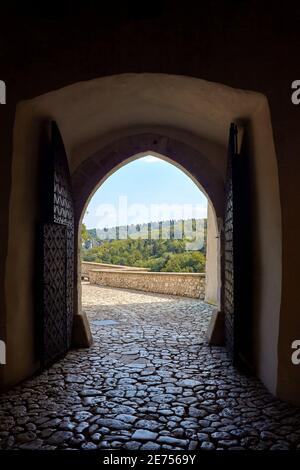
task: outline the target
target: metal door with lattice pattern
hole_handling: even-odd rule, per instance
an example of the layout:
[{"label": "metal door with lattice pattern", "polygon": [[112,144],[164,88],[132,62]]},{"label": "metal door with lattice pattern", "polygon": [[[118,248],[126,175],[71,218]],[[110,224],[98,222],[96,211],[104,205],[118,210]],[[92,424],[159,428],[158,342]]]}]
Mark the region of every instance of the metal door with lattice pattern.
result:
[{"label": "metal door with lattice pattern", "polygon": [[49,364],[66,353],[71,344],[74,295],[73,291],[74,281],[74,213],[71,181],[66,153],[61,135],[56,123],[52,122],[50,140],[48,144],[45,166],[46,170],[43,174],[42,237],[42,271],[42,358],[44,366]]},{"label": "metal door with lattice pattern", "polygon": [[248,366],[250,329],[250,300],[251,296],[250,289],[251,282],[250,275],[251,270],[249,261],[250,257],[250,218],[247,161],[246,153],[238,149],[238,127],[233,122],[230,127],[227,160],[227,171],[225,187],[225,202],[223,236],[223,250],[222,303],[225,316],[225,337],[227,350],[235,366]]}]

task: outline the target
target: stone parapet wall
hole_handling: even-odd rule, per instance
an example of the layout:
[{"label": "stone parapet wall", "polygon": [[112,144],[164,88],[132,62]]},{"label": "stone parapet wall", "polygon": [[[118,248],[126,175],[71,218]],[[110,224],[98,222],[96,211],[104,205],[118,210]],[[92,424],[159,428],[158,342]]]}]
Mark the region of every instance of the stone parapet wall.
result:
[{"label": "stone parapet wall", "polygon": [[143,268],[127,266],[117,265],[105,263],[91,262],[82,261],[81,264],[81,276],[84,277],[89,277],[89,271],[95,269],[107,270],[107,269],[111,270],[112,269],[116,270],[137,271],[146,272],[150,270],[147,268]]},{"label": "stone parapet wall", "polygon": [[105,269],[91,269],[88,274],[91,284],[114,287],[139,290],[147,292],[160,293],[165,294],[204,299],[205,297],[205,273],[174,273],[138,271],[131,270]]}]

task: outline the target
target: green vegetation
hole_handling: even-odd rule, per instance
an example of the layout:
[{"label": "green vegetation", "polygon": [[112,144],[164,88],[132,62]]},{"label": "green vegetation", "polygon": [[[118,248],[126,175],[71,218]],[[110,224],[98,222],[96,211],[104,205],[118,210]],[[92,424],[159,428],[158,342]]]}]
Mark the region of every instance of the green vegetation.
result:
[{"label": "green vegetation", "polygon": [[90,239],[90,235],[84,223],[82,223],[81,230],[81,238],[82,242],[86,242]]},{"label": "green vegetation", "polygon": [[[177,226],[182,228],[182,221],[175,224],[171,225],[171,235],[169,239],[163,239],[162,234],[159,239],[143,239],[141,236],[145,238],[148,228],[147,224],[141,224],[133,230],[132,225],[130,238],[124,239],[111,239],[101,240],[99,237],[99,232],[94,229],[88,230],[84,227],[82,233],[82,239],[84,247],[82,249],[82,260],[89,261],[123,265],[127,266],[144,267],[156,272],[205,272],[205,260],[206,244],[201,243],[201,249],[194,251],[187,250],[188,238],[178,239],[173,238]],[[206,239],[206,219],[201,225],[203,232],[200,237]],[[106,236],[115,236],[116,228],[106,230]],[[162,223],[157,230],[163,233]],[[138,232],[140,238],[132,236]],[[86,231],[89,235],[86,239]],[[124,229],[120,227],[117,231]],[[130,231],[126,228],[128,235]],[[199,236],[199,229],[196,235]],[[102,232],[100,236],[104,238]],[[152,238],[154,233],[152,230]]]}]

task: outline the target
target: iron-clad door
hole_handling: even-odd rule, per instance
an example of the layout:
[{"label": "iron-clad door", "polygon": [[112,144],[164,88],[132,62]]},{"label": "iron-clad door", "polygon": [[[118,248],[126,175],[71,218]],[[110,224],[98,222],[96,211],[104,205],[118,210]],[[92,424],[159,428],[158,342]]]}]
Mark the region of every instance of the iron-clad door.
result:
[{"label": "iron-clad door", "polygon": [[225,200],[223,242],[223,281],[222,298],[223,310],[225,314],[225,334],[227,350],[235,365],[240,367],[245,359],[246,349],[250,332],[244,328],[249,324],[249,311],[248,306],[250,301],[249,262],[249,252],[250,248],[246,234],[249,229],[249,207],[247,207],[247,197],[248,199],[246,180],[246,156],[238,152],[238,127],[233,122],[230,127],[227,162],[227,172],[225,188]]},{"label": "iron-clad door", "polygon": [[74,278],[74,212],[70,173],[68,165],[68,160],[60,132],[56,123],[52,122],[43,176],[43,227],[42,231],[43,245],[42,255],[43,259],[42,280],[42,307],[43,311],[42,326],[42,356],[44,365],[50,364],[56,359],[64,355],[70,347],[72,333],[74,296],[73,292]]}]

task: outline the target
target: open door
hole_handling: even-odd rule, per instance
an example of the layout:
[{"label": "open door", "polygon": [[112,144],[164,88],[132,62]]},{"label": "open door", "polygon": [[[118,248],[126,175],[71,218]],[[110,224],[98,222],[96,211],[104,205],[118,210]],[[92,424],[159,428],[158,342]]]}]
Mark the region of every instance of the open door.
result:
[{"label": "open door", "polygon": [[225,337],[227,350],[235,366],[249,370],[251,366],[251,275],[251,244],[250,240],[251,226],[250,200],[247,155],[243,150],[242,135],[238,136],[239,129],[233,122],[230,127],[229,137],[225,191],[225,202],[223,236],[222,303],[225,320]]},{"label": "open door", "polygon": [[42,331],[41,340],[43,365],[48,365],[65,354],[71,345],[74,303],[74,295],[73,291],[74,281],[74,212],[71,182],[67,156],[59,129],[56,123],[52,121],[50,136],[43,165],[42,209],[41,248],[42,265],[41,274],[42,280],[41,285]]}]

